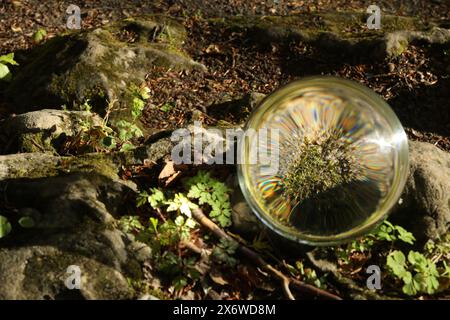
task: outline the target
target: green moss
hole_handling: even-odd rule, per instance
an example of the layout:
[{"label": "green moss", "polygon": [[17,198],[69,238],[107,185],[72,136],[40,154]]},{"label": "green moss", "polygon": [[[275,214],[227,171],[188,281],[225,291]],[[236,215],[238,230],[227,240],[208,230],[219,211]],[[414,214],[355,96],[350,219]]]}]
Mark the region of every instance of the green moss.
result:
[{"label": "green moss", "polygon": [[39,132],[35,133],[25,133],[20,135],[18,139],[18,147],[21,152],[48,152],[52,153],[56,152],[54,147],[52,141],[54,137],[50,133],[44,132]]},{"label": "green moss", "polygon": [[[357,175],[354,169],[356,160],[352,154],[352,149],[349,143],[337,132],[322,133],[310,138],[306,137],[302,139],[295,138],[287,142],[282,148],[283,151],[288,153],[281,158],[280,165],[285,196],[297,202],[302,202],[307,199],[315,197],[320,194],[350,183],[356,179]],[[296,150],[293,154],[290,150]]]},{"label": "green moss", "polygon": [[367,39],[380,37],[387,33],[402,30],[424,30],[426,27],[419,19],[411,17],[403,17],[387,15],[382,15],[382,28],[379,30],[369,30],[366,25],[368,15],[361,12],[330,12],[326,13],[300,14],[288,16],[254,16],[250,17],[238,16],[229,18],[213,19],[208,20],[213,24],[220,25],[237,29],[250,29],[254,28],[262,30],[269,30],[285,37],[289,37],[299,35],[308,40],[314,40],[324,33],[330,33],[335,35],[342,39],[346,39],[363,38]]},{"label": "green moss", "polygon": [[88,172],[86,173],[94,172],[114,179],[118,179],[118,168],[117,164],[115,164],[111,155],[106,153],[91,153],[89,154],[83,155],[75,157],[63,157],[56,169],[66,173],[73,172]]}]

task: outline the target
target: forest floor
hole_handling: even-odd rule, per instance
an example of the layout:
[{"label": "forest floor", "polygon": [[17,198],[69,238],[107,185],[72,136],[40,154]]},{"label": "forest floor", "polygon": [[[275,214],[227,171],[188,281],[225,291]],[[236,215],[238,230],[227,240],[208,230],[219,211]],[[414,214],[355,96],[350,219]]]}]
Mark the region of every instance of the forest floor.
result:
[{"label": "forest floor", "polygon": [[[369,1],[338,1],[328,0],[316,1],[208,0],[153,0],[149,1],[117,0],[79,0],[76,4],[82,9],[82,29],[95,28],[126,17],[151,13],[162,13],[181,18],[188,34],[184,49],[194,60],[206,65],[207,72],[177,72],[157,67],[147,72],[146,85],[152,94],[143,113],[143,123],[149,128],[160,130],[181,127],[191,123],[195,110],[201,111],[204,123],[213,125],[220,121],[235,123],[247,119],[248,110],[218,112],[214,107],[253,92],[269,94],[280,86],[296,79],[312,75],[332,75],[350,79],[366,85],[384,98],[397,114],[410,139],[429,142],[450,153],[450,46],[411,43],[400,56],[386,60],[374,60],[365,56],[345,55],[338,51],[324,51],[300,41],[267,44],[249,39],[244,32],[240,33],[229,27],[219,27],[211,22],[210,18],[241,14],[283,15],[327,11],[365,11]],[[33,36],[39,28],[45,28],[49,38],[66,31],[67,8],[72,1],[5,0],[0,5],[0,55],[30,49],[34,46]],[[230,277],[225,269],[210,276],[216,284],[226,283],[232,288],[220,297],[226,299],[261,298],[279,298],[284,296],[273,282],[262,283],[259,269],[243,264],[238,267],[237,277]],[[422,21],[439,20],[450,24],[450,5],[447,1],[407,0],[379,1],[378,2],[384,13],[402,16],[418,16]],[[325,287],[323,279],[301,264],[293,266],[282,261],[278,265],[289,273],[306,278],[313,284],[333,292],[340,292],[332,283]],[[341,263],[343,272],[363,283],[365,275],[361,267],[345,270],[347,263]],[[192,240],[197,243],[207,242],[204,232],[195,232]],[[216,172],[215,177],[225,180],[230,170],[226,167]],[[353,255],[352,261],[367,263],[372,257]],[[205,298],[200,289],[184,297],[191,298]],[[0,100],[0,115],[7,116],[5,102]],[[135,176],[141,173],[124,171],[125,175]],[[147,215],[146,209],[138,209],[138,214]],[[177,192],[183,187],[174,187],[172,191]],[[133,42],[133,35],[128,33],[129,41]],[[171,291],[170,298],[176,297]],[[207,298],[217,298],[212,294]]]},{"label": "forest floor", "polygon": [[[345,77],[364,84],[383,96],[394,109],[405,127],[410,139],[430,142],[450,152],[450,121],[447,103],[450,99],[450,49],[439,46],[417,46],[413,44],[400,56],[390,61],[375,61],[363,56],[344,58],[339,51],[329,52],[320,51],[300,42],[268,45],[250,41],[242,34],[237,34],[226,28],[216,28],[207,22],[206,18],[238,14],[289,14],[332,10],[343,11],[349,10],[364,11],[368,1],[279,1],[278,5],[271,1],[218,0],[210,1],[187,0],[183,1],[118,1],[112,0],[94,1],[85,0],[77,2],[82,12],[82,28],[93,28],[124,17],[154,12],[165,13],[182,18],[189,34],[186,49],[193,59],[203,63],[209,70],[205,73],[179,74],[162,70],[148,70],[148,87],[155,93],[148,103],[162,108],[147,108],[144,121],[153,129],[172,128],[186,123],[190,118],[194,109],[205,111],[208,106],[251,92],[269,93],[284,83],[304,76],[321,74]],[[32,35],[40,28],[44,28],[50,37],[65,30],[66,9],[70,1],[46,2],[31,0],[9,0],[0,4],[0,54],[31,48],[34,44]],[[450,5],[444,1],[380,1],[379,6],[388,14],[416,16],[425,21],[430,19],[447,21],[450,17]]]}]

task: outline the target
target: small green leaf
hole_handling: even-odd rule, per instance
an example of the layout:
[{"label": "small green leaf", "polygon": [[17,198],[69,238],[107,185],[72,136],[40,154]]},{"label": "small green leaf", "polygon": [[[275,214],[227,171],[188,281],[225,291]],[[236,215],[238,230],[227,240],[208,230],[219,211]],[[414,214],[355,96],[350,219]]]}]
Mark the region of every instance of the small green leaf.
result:
[{"label": "small green leaf", "polygon": [[179,216],[175,219],[174,223],[175,221],[175,225],[180,226],[178,227],[183,226],[184,222],[184,218],[183,216]]},{"label": "small green leaf", "polygon": [[398,239],[399,239],[404,242],[413,245],[415,240],[415,238],[411,232],[409,232],[402,227],[397,225],[395,228],[397,230],[398,234]]},{"label": "small green leaf", "polygon": [[150,191],[151,191],[151,195],[148,196],[148,202],[149,202],[151,207],[155,209],[165,203],[166,201],[164,194],[162,191],[156,188],[151,188]]},{"label": "small green leaf", "polygon": [[26,216],[24,216],[18,220],[19,225],[24,228],[33,228],[35,226],[35,222],[34,222],[33,218]]},{"label": "small green leaf", "polygon": [[11,75],[9,68],[4,64],[0,63],[0,80],[4,80],[8,81]]},{"label": "small green leaf", "polygon": [[0,238],[2,238],[6,236],[11,232],[12,228],[12,227],[7,218],[3,216],[0,215]]},{"label": "small green leaf", "polygon": [[6,64],[17,65],[19,64],[14,60],[14,53],[8,53],[10,54],[0,56],[0,63]]},{"label": "small green leaf", "polygon": [[33,37],[35,42],[35,43],[39,43],[43,40],[44,40],[47,35],[47,31],[45,29],[41,28],[35,32]]},{"label": "small green leaf", "polygon": [[154,231],[156,232],[154,233],[157,233],[158,219],[152,217],[149,219]]},{"label": "small green leaf", "polygon": [[414,251],[410,251],[408,255],[408,260],[415,269],[419,272],[424,272],[427,270],[428,264],[427,260],[423,254]]},{"label": "small green leaf", "polygon": [[396,250],[389,254],[387,258],[387,262],[386,265],[390,268],[394,275],[401,277],[405,273],[406,259],[404,255],[401,251]]},{"label": "small green leaf", "polygon": [[124,143],[126,144],[123,144],[120,150],[120,151],[124,152],[133,150],[134,148],[135,150],[135,146],[133,144],[129,143]]},{"label": "small green leaf", "polygon": [[172,110],[174,107],[173,105],[169,103],[165,103],[164,105],[160,107],[160,110],[166,113]]}]

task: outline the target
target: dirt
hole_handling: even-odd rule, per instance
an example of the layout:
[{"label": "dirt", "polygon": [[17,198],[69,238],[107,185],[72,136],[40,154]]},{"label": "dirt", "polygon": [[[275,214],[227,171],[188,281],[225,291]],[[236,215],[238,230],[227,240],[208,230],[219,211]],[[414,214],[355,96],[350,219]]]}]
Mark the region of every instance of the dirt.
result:
[{"label": "dirt", "polygon": [[[157,69],[148,71],[147,84],[153,93],[144,113],[144,123],[155,130],[179,127],[199,116],[206,124],[215,124],[219,119],[213,115],[211,106],[218,105],[251,92],[269,93],[285,83],[305,76],[321,74],[338,76],[352,79],[368,86],[385,98],[398,115],[411,139],[431,142],[450,152],[450,117],[448,112],[450,97],[450,48],[413,43],[401,56],[392,60],[373,61],[365,57],[344,57],[340,51],[325,52],[301,42],[266,43],[250,40],[245,32],[238,33],[230,28],[220,28],[208,22],[207,18],[241,14],[290,14],[332,10],[341,11],[348,10],[365,11],[368,1],[298,1],[216,0],[210,1],[188,0],[126,1],[106,0],[98,1],[86,0],[77,2],[82,11],[82,28],[93,28],[123,17],[156,12],[168,14],[182,18],[189,34],[185,49],[195,60],[201,62],[208,68],[207,72],[177,73],[169,70]],[[46,28],[49,38],[65,30],[66,10],[71,1],[45,2],[33,0],[8,0],[0,3],[0,54],[34,47],[33,34],[38,28]],[[427,1],[423,0],[403,1],[378,1],[383,12],[397,15],[418,16],[422,20],[437,19],[450,20],[450,4],[445,1]],[[235,122],[238,115],[231,113],[223,116],[220,120]],[[133,41],[132,33],[123,35]]]}]

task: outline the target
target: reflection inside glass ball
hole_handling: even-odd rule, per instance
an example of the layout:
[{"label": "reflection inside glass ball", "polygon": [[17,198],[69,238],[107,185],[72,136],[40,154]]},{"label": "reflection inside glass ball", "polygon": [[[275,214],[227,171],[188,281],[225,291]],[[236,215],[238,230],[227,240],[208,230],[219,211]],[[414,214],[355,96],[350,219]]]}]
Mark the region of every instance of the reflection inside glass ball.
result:
[{"label": "reflection inside glass ball", "polygon": [[345,96],[338,93],[330,93],[317,86],[293,98],[283,100],[274,108],[267,110],[259,120],[255,129],[267,128],[271,130],[278,130],[278,139],[269,140],[262,146],[267,150],[260,150],[260,154],[269,158],[276,148],[279,153],[279,163],[277,173],[265,174],[261,168],[267,159],[260,159],[259,163],[246,165],[248,185],[254,186],[252,194],[266,213],[277,222],[303,233],[324,236],[333,235],[348,231],[366,221],[386,198],[394,179],[397,153],[391,142],[392,137],[387,120],[365,101],[355,96]]}]

